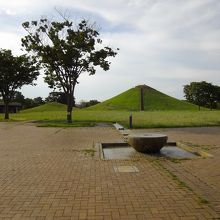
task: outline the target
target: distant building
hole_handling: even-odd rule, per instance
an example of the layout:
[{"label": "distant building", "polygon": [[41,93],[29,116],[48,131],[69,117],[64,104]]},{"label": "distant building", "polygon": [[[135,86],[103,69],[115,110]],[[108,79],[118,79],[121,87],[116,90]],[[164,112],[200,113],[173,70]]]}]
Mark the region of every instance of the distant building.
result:
[{"label": "distant building", "polygon": [[[16,102],[12,103],[9,103],[9,112],[11,113],[15,113],[19,112],[22,108],[22,105],[19,103],[14,103]],[[0,103],[0,113],[5,113],[5,104],[4,103]]]}]

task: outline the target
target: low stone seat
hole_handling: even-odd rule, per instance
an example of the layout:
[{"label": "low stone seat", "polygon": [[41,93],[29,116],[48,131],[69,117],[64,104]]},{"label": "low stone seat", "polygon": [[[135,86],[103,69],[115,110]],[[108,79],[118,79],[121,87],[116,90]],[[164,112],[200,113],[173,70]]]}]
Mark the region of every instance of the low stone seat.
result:
[{"label": "low stone seat", "polygon": [[167,135],[154,133],[148,133],[144,134],[133,134],[128,136],[128,144],[132,146],[136,151],[143,153],[155,153],[159,152],[162,147],[166,144],[168,138]]},{"label": "low stone seat", "polygon": [[117,123],[114,123],[113,126],[118,130],[124,130],[124,127],[121,125]]}]

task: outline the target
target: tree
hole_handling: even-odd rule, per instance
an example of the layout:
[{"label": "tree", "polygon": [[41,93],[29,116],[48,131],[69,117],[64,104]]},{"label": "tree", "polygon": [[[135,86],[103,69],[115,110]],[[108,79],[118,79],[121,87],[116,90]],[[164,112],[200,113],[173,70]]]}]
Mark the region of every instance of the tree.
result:
[{"label": "tree", "polygon": [[36,107],[45,103],[45,102],[42,97],[37,97],[32,99],[30,98],[25,98],[21,92],[19,91],[15,91],[13,97],[11,101],[20,103],[21,104],[23,109],[31,108]]},{"label": "tree", "polygon": [[23,105],[24,104],[25,98],[21,92],[19,91],[15,91],[12,99],[13,102],[17,102]]},{"label": "tree", "polygon": [[184,87],[184,91],[186,100],[190,102],[199,106],[199,111],[201,106],[204,106],[205,103],[202,95],[202,89],[200,85],[196,82],[191,82],[190,85],[185,85]]},{"label": "tree", "polygon": [[39,74],[38,69],[38,65],[35,64],[35,61],[26,55],[17,56],[13,56],[11,50],[8,50],[0,49],[0,90],[3,100],[5,104],[5,119],[9,119],[9,113],[8,108],[9,104],[13,97],[16,89],[20,89],[23,85],[27,85],[29,84],[33,85],[33,81],[36,79]]},{"label": "tree", "polygon": [[211,83],[208,83],[204,81],[200,81],[202,82],[192,82],[188,85],[186,85],[184,86],[184,90],[185,96],[187,100],[188,101],[199,106],[199,110],[200,108],[200,106],[207,107],[208,107],[211,109],[216,108],[217,104],[218,101],[219,103],[219,86],[212,85]]},{"label": "tree", "polygon": [[83,20],[74,26],[72,22],[64,18],[64,22],[57,22],[55,21],[51,22],[45,18],[38,21],[27,22],[23,23],[23,27],[29,34],[22,39],[22,45],[28,52],[32,52],[33,56],[37,59],[38,63],[41,64],[44,69],[45,77],[45,81],[49,86],[50,88],[54,88],[62,89],[67,97],[67,122],[72,124],[72,114],[74,93],[75,87],[78,82],[78,79],[81,74],[87,72],[91,75],[95,74],[97,66],[106,71],[110,69],[110,62],[106,59],[109,57],[116,57],[117,52],[109,47],[102,45],[102,41],[99,37],[99,32],[95,29],[94,25],[90,25],[88,21]]},{"label": "tree", "polygon": [[217,101],[220,105],[220,87],[219,86],[215,86],[215,88],[217,92]]},{"label": "tree", "polygon": [[100,103],[99,101],[95,100],[91,100],[87,102],[87,101],[82,100],[78,106],[81,108],[84,108],[92,106],[97,104]]},{"label": "tree", "polygon": [[[48,102],[56,102],[64,104],[67,104],[67,97],[65,93],[64,92],[60,92],[52,91],[54,92],[50,92],[48,96],[48,97],[45,98],[45,101]],[[75,105],[75,101],[73,97],[73,106]]]},{"label": "tree", "polygon": [[25,109],[36,107],[33,99],[29,98],[25,98],[23,106],[24,110]]},{"label": "tree", "polygon": [[25,98],[22,103],[23,109],[33,108],[41,105],[45,103],[42,97],[38,97],[34,98]]},{"label": "tree", "polygon": [[39,106],[45,104],[45,103],[42,97],[38,96],[40,97],[37,97],[33,99],[35,106]]},{"label": "tree", "polygon": [[212,109],[217,107],[218,98],[218,94],[216,93],[218,93],[216,89],[216,86],[215,86],[210,83],[204,82],[205,81],[201,82],[201,87],[203,88],[203,92],[204,98],[205,106],[211,109],[212,111]]}]

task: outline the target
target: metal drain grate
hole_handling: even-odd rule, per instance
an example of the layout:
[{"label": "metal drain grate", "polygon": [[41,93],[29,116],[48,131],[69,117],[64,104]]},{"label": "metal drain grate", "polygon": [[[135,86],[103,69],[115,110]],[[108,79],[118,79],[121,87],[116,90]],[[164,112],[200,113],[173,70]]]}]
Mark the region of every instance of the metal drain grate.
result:
[{"label": "metal drain grate", "polygon": [[115,172],[128,173],[135,172],[139,172],[138,168],[135,166],[115,166],[114,169]]}]

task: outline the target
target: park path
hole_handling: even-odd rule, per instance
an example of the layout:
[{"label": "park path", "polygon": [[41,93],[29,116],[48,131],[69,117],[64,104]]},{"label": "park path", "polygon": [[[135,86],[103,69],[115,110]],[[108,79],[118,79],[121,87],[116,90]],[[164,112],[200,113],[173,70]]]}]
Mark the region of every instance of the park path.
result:
[{"label": "park path", "polygon": [[[197,193],[179,184],[178,179],[174,179],[170,170],[173,166],[165,168],[166,161],[155,160],[151,157],[141,156],[132,160],[101,160],[95,143],[122,141],[122,136],[115,129],[108,127],[78,128],[41,128],[29,123],[0,123],[0,219],[57,219],[61,220],[78,219],[218,219],[219,215],[212,203],[206,204],[202,203]],[[139,172],[119,172],[121,168],[125,168],[129,166],[137,168]],[[190,164],[184,164],[184,168],[188,166],[191,168]],[[209,181],[214,183],[215,177]]]}]

